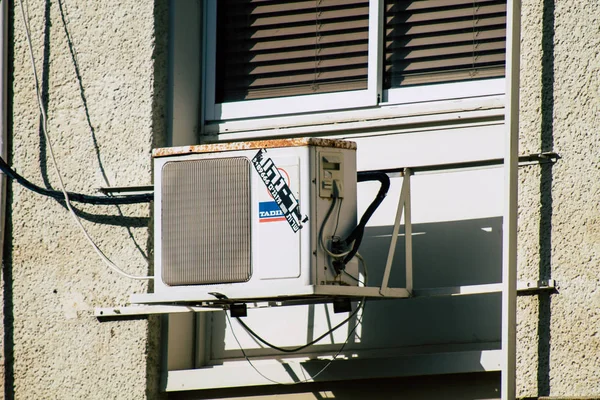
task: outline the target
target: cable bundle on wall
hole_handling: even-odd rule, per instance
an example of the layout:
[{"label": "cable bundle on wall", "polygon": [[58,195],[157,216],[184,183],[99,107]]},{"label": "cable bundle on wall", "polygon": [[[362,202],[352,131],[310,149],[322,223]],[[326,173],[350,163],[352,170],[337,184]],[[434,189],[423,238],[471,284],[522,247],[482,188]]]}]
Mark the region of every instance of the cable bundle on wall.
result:
[{"label": "cable bundle on wall", "polygon": [[[97,205],[120,205],[146,203],[153,200],[153,193],[134,195],[108,197],[110,196],[99,196],[89,195],[71,192],[67,192],[69,200],[82,203]],[[65,200],[65,196],[63,192],[44,188],[34,184],[16,172],[0,157],[0,170],[9,178],[26,188],[36,193],[46,196],[54,198],[58,200]]]},{"label": "cable bundle on wall", "polygon": [[[39,83],[29,28],[22,0],[20,0],[20,9],[23,22],[25,26],[25,30],[29,51],[30,58],[37,97],[42,123],[42,130],[47,143],[52,163],[56,172],[63,199],[68,210],[74,221],[99,257],[109,268],[121,275],[131,279],[142,280],[150,280],[155,278],[152,276],[139,276],[130,274],[124,271],[112,262],[95,243],[85,228],[70,204],[72,195],[79,199],[84,199],[96,201],[100,199],[89,198],[84,195],[80,196],[76,194],[68,192],[65,187],[59,167],[54,154],[52,142],[48,133],[47,124],[47,116],[45,111],[41,93],[39,87]],[[20,177],[20,182],[27,182],[29,190],[34,190],[34,187],[41,189],[48,195],[56,198],[56,191],[49,191],[46,189],[40,188],[34,185]],[[18,174],[14,173],[15,179]],[[116,204],[114,203],[105,203],[108,204]],[[132,204],[130,203],[121,203],[124,204]],[[7,168],[8,166],[4,163]]]}]

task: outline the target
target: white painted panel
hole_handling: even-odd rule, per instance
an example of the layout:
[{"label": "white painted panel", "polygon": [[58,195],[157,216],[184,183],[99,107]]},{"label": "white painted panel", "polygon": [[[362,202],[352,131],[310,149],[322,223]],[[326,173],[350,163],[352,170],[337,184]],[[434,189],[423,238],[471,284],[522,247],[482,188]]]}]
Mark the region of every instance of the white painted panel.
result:
[{"label": "white painted panel", "polygon": [[191,312],[186,314],[172,314],[168,315],[167,329],[168,329],[167,337],[171,339],[176,336],[177,340],[168,340],[167,360],[167,366],[168,370],[184,370],[194,367],[194,355],[192,351],[195,331],[194,329],[195,319]]},{"label": "white painted panel", "polygon": [[[411,176],[411,190],[412,220],[413,224],[466,220],[502,216],[503,171],[502,166],[483,169],[415,175]],[[391,178],[391,187],[386,198],[374,214],[367,226],[371,227],[392,225],[396,210],[403,178]],[[376,194],[380,186],[378,182],[365,182],[358,185],[358,211],[361,216]]]},{"label": "white painted panel", "polygon": [[[461,373],[477,371],[500,371],[501,350],[472,351],[449,352],[438,354],[423,354],[388,357],[377,359],[346,358],[335,362],[313,381],[329,381],[424,375]],[[165,387],[166,392],[200,389],[210,389],[262,385],[270,385],[274,383],[291,384],[301,381],[309,381],[326,365],[327,360],[311,359],[298,359],[294,360],[253,360],[253,367],[246,361],[227,362],[211,368],[169,372]],[[473,395],[472,387],[468,394]],[[259,375],[254,368],[258,370],[263,376]],[[282,396],[288,399],[288,394]]]},{"label": "white painted panel", "polygon": [[495,123],[483,126],[461,127],[439,130],[432,129],[424,132],[408,133],[392,135],[354,138],[349,138],[357,143],[357,170],[367,170],[428,165],[499,158],[503,157],[504,140],[503,136],[504,124]]},{"label": "white painted panel", "polygon": [[375,106],[376,98],[367,90],[357,90],[355,91],[339,92],[277,98],[250,100],[217,104],[214,105],[214,117],[218,120],[240,119],[260,116],[287,115],[294,113],[323,112],[321,111],[335,110],[371,106]]},{"label": "white painted panel", "polygon": [[351,130],[356,132],[367,129],[371,131],[378,129],[381,134],[392,127],[410,130],[410,126],[419,125],[419,130],[427,130],[427,125],[440,124],[453,125],[457,122],[470,120],[470,124],[482,125],[485,120],[501,120],[504,116],[504,95],[480,97],[417,103],[399,104],[374,107],[342,110],[294,115],[286,114],[278,116],[226,121],[211,123],[204,127],[206,134],[217,135],[214,139],[227,141],[253,138],[276,137],[286,137],[298,135],[315,135],[325,136],[336,135]]},{"label": "white painted panel", "polygon": [[505,78],[492,78],[494,79],[479,80],[467,82],[457,82],[436,84],[418,85],[409,87],[390,89],[384,92],[384,101],[389,104],[396,104],[420,102],[473,97],[492,95],[504,94],[505,90]]}]

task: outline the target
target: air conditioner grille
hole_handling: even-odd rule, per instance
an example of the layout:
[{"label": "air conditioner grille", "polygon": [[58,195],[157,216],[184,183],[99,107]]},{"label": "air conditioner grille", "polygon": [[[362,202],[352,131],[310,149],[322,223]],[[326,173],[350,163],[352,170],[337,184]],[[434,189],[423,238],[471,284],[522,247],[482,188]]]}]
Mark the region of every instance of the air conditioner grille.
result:
[{"label": "air conditioner grille", "polygon": [[250,280],[251,274],[251,241],[250,222],[251,218],[250,197],[250,163],[245,157],[168,162],[162,168],[162,281],[171,286],[243,282]]}]

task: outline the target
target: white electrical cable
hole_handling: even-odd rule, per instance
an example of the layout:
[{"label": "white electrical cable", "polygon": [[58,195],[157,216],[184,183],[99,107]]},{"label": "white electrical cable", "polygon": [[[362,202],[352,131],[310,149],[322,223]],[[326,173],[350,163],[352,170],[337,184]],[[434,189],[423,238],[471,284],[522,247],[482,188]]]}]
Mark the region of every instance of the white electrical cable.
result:
[{"label": "white electrical cable", "polygon": [[[323,239],[323,232],[336,203],[332,204],[332,205],[327,213],[319,231],[319,235],[318,240],[321,247],[324,252],[333,258],[342,258],[349,254],[351,250],[341,253],[334,253],[329,250],[326,245]],[[335,202],[337,198],[333,197],[332,201]],[[341,209],[341,202],[339,202],[339,206]]]},{"label": "white electrical cable", "polygon": [[351,278],[357,282],[364,287],[368,287],[368,275],[367,266],[366,262],[362,256],[357,252],[353,258],[357,258],[362,265],[363,269],[363,273],[364,279],[362,280],[352,275],[345,270],[343,270],[343,274],[344,273]]},{"label": "white electrical cable", "polygon": [[368,287],[368,275],[367,264],[364,258],[357,252],[355,255],[355,256],[361,263],[363,267],[364,279],[363,285],[366,287],[367,285]]},{"label": "white electrical cable", "polygon": [[42,119],[42,130],[50,152],[52,163],[57,174],[60,188],[63,193],[66,205],[73,219],[90,244],[106,265],[114,271],[130,279],[143,280],[155,279],[151,276],[138,276],[130,274],[124,271],[112,262],[102,251],[96,244],[91,237],[72,208],[70,202],[54,153],[51,140],[47,131],[47,117],[45,112],[42,98],[39,87],[39,82],[35,62],[29,28],[23,5],[23,0],[20,0],[20,7],[30,54],[30,59],[33,71],[37,96]]}]

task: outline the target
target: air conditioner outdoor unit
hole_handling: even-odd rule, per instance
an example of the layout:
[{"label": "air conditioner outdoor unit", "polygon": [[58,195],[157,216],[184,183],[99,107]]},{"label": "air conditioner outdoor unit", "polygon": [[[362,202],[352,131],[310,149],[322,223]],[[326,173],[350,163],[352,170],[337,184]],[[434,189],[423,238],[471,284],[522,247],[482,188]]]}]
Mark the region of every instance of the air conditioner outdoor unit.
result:
[{"label": "air conditioner outdoor unit", "polygon": [[346,273],[337,272],[324,248],[330,249],[332,236],[346,238],[357,225],[356,182],[356,146],[354,142],[326,139],[305,138],[203,145],[154,150],[155,196],[154,293],[133,296],[132,303],[197,302],[216,301],[217,297],[240,301],[314,298],[341,295],[358,284],[351,276],[358,277],[358,264],[354,261],[346,265]]}]

